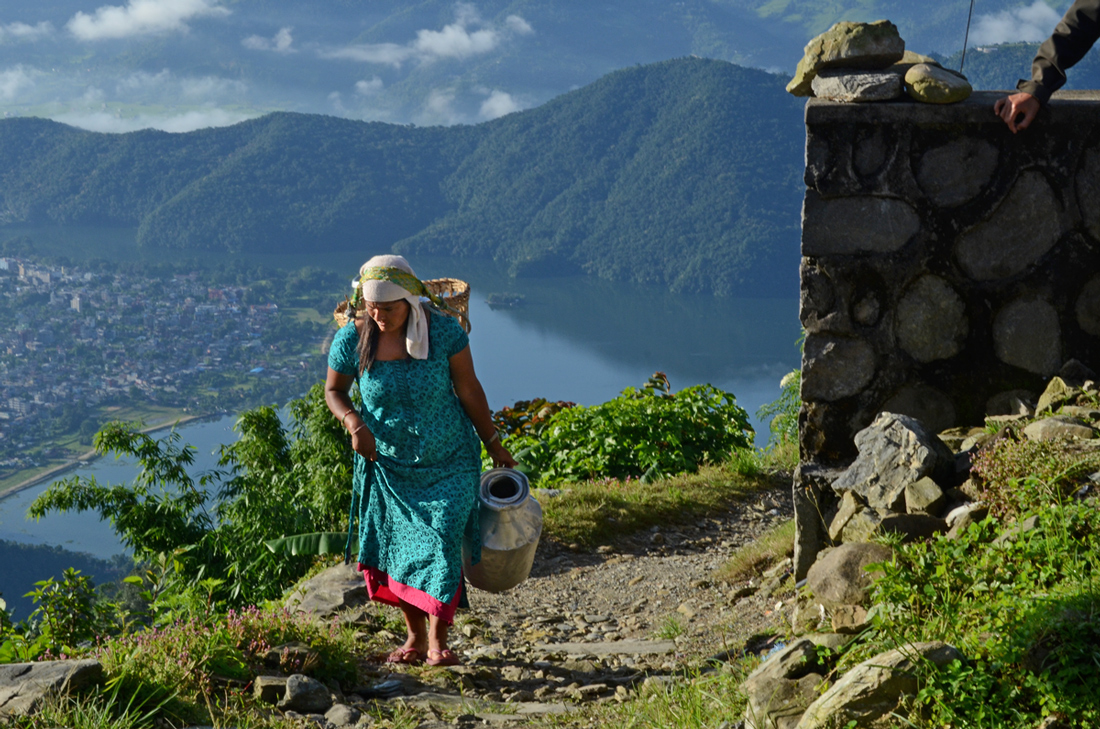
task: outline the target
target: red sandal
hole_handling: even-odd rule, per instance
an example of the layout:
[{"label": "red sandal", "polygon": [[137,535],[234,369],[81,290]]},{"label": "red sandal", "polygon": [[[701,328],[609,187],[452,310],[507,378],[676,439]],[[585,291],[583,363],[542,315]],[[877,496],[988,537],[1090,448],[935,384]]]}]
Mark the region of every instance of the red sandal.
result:
[{"label": "red sandal", "polygon": [[434,649],[429,649],[426,664],[430,666],[453,666],[462,664],[460,660],[450,649],[444,649],[440,650]]},{"label": "red sandal", "polygon": [[389,654],[385,663],[397,664],[416,665],[422,664],[423,660],[420,651],[414,648],[401,647]]}]

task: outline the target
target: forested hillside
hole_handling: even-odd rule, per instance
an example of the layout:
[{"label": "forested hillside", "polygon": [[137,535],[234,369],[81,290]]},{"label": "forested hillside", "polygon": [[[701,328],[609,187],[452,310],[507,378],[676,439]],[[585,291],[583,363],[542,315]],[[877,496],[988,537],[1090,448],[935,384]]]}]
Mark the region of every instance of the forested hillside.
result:
[{"label": "forested hillside", "polygon": [[782,92],[786,78],[717,61],[682,59],[620,71],[535,109],[474,126],[419,128],[282,112],[228,127],[181,134],[146,131],[115,135],[86,132],[36,118],[0,121],[0,214],[5,223],[137,226],[140,246],[241,251],[332,249],[396,250],[492,257],[509,263],[518,275],[548,275],[575,272],[721,294],[768,290],[780,271],[797,267],[802,143],[801,102]]}]

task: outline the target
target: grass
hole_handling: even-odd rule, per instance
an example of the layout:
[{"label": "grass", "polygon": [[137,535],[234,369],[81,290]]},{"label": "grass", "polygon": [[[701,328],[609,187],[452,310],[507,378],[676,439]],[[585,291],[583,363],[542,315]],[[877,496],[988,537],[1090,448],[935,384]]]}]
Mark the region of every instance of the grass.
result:
[{"label": "grass", "polygon": [[694,522],[704,516],[721,512],[756,493],[776,486],[776,476],[762,469],[757,458],[748,463],[741,461],[701,467],[697,473],[680,475],[647,483],[637,479],[624,480],[605,479],[565,485],[559,495],[541,502],[544,513],[544,534],[566,544],[576,544],[588,549],[610,543],[652,527]]},{"label": "grass", "polygon": [[[739,688],[753,664],[748,661],[725,665],[718,670],[688,672],[665,684],[650,684],[633,699],[616,706],[610,705],[595,708],[589,716],[596,721],[587,725],[600,725],[622,729],[700,729],[719,726],[726,722],[735,726],[744,716],[746,701]],[[570,719],[564,718],[561,723],[566,725]]]},{"label": "grass", "polygon": [[793,518],[772,528],[757,540],[738,549],[734,554],[715,574],[718,579],[730,582],[739,582],[758,576],[766,569],[784,557],[792,555],[795,536],[795,524]]},{"label": "grass", "polygon": [[332,314],[323,314],[313,308],[289,308],[283,310],[283,313],[292,317],[295,322],[310,322],[322,324],[326,324],[332,321]]}]

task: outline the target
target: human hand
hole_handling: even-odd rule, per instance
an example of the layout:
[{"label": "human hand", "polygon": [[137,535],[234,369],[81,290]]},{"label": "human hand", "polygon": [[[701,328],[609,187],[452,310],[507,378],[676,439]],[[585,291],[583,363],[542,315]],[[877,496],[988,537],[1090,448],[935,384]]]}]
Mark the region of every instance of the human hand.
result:
[{"label": "human hand", "polygon": [[[995,101],[994,112],[1000,116],[1013,134],[1028,127],[1034,119],[1040,109],[1040,102],[1031,94],[1024,92],[1020,92]],[[1022,114],[1022,118],[1018,119]]]},{"label": "human hand", "polygon": [[517,462],[507,449],[499,441],[495,441],[489,446],[486,449],[495,467],[516,468]]},{"label": "human hand", "polygon": [[369,461],[377,461],[377,448],[375,438],[365,424],[361,424],[351,431],[351,444],[354,451]]}]

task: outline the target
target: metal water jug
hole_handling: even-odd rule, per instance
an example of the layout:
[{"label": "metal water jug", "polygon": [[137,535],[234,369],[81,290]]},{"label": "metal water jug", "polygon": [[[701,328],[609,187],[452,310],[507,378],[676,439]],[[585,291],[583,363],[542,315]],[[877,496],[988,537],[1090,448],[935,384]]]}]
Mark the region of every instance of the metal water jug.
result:
[{"label": "metal water jug", "polygon": [[498,593],[510,589],[525,580],[530,574],[543,523],[541,506],[531,495],[528,480],[523,473],[509,468],[495,468],[482,474],[480,482],[480,525],[482,541],[481,561],[475,565],[470,565],[470,555],[464,552],[465,576],[470,585],[487,592]]}]

